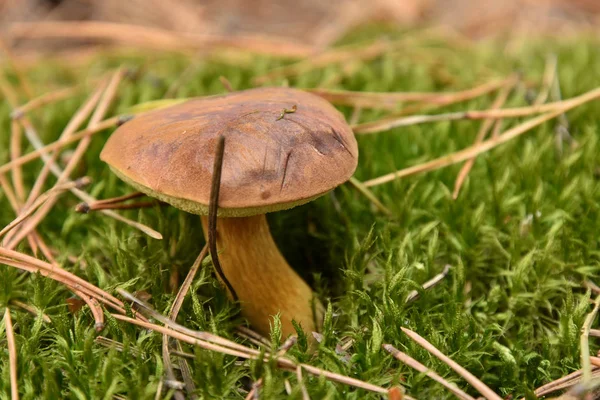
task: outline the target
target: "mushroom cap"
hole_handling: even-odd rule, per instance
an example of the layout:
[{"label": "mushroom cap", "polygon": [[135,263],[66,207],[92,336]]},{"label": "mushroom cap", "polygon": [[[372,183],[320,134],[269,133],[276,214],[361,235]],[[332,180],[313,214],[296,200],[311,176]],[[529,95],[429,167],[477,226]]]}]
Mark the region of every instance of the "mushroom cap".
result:
[{"label": "mushroom cap", "polygon": [[[102,160],[108,163],[115,174],[138,190],[188,212],[207,215],[216,145],[219,135],[225,136],[225,144],[219,201],[219,217],[241,217],[291,208],[319,197],[346,181],[355,171],[358,158],[358,147],[353,133],[341,113],[329,103],[317,96],[300,90],[287,88],[260,88],[218,96],[195,99],[170,107],[140,115],[117,129],[108,140],[100,156]],[[295,106],[296,112],[283,113],[284,109],[291,111]]]}]

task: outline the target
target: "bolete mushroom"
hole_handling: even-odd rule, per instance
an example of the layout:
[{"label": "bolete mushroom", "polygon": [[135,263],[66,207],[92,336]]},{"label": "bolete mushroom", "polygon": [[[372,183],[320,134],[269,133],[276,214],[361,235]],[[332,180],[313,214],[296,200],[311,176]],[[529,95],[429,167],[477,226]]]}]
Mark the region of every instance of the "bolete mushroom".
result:
[{"label": "bolete mushroom", "polygon": [[185,211],[201,215],[205,236],[207,231],[207,216],[216,144],[220,136],[225,136],[226,144],[223,160],[219,202],[217,243],[222,270],[240,302],[242,313],[259,333],[268,334],[273,315],[280,314],[284,335],[296,333],[291,321],[295,320],[307,331],[318,330],[322,315],[322,307],[310,288],[288,264],[278,249],[270,233],[265,213],[288,209],[311,201],[335,188],[351,177],[357,165],[358,151],[355,137],[340,112],[320,97],[299,90],[287,88],[260,88],[218,96],[195,99],[167,108],[143,114],[118,128],[108,140],[101,154],[101,159],[108,163],[116,175],[136,189]]}]

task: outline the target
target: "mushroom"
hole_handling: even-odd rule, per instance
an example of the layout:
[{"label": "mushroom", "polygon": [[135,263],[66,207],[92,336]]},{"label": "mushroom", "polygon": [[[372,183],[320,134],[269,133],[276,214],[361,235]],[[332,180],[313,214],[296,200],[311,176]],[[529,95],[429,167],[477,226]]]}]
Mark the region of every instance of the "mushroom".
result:
[{"label": "mushroom", "polygon": [[187,212],[201,215],[202,225],[206,236],[208,223],[207,217],[216,144],[222,135],[227,141],[223,157],[217,226],[217,243],[222,271],[234,292],[229,295],[240,300],[243,315],[259,333],[268,334],[272,317],[280,314],[283,335],[294,334],[293,319],[307,331],[318,330],[322,317],[322,306],[304,280],[289,266],[274,242],[267,223],[266,213],[288,209],[311,201],[330,191],[350,178],[357,166],[358,148],[352,131],[339,111],[320,97],[299,90],[287,88],[260,88],[223,95],[190,100],[171,107],[143,114],[120,127],[110,137],[100,155],[118,177],[138,190]]}]

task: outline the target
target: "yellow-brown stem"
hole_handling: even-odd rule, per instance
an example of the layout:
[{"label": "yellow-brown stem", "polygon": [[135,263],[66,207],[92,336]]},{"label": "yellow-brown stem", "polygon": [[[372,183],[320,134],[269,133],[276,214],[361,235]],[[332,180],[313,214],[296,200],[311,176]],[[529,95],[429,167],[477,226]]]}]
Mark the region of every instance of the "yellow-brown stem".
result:
[{"label": "yellow-brown stem", "polygon": [[[281,317],[283,336],[297,333],[292,324],[292,319],[300,323],[306,332],[317,331],[323,316],[323,307],[310,288],[288,264],[278,249],[272,237],[264,214],[250,217],[232,218],[219,218],[217,224],[217,239],[218,255],[224,274],[234,289],[241,304],[242,313],[249,321],[254,329],[264,335],[268,335],[273,316],[279,313]],[[205,237],[207,237],[208,221],[207,217],[201,216]]]}]

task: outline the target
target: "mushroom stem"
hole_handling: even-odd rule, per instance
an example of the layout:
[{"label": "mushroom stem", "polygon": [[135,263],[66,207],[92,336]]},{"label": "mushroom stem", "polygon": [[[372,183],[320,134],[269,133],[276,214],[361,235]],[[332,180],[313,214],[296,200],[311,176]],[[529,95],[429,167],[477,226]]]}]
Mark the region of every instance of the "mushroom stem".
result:
[{"label": "mushroom stem", "polygon": [[[281,319],[283,337],[296,333],[291,321],[295,320],[307,332],[317,331],[323,317],[323,307],[304,280],[291,268],[278,249],[271,235],[265,214],[255,216],[236,218],[218,218],[217,246],[219,251],[218,257],[224,274],[236,293],[241,305],[242,313],[259,333],[265,335],[269,334],[273,316],[279,314]],[[201,216],[205,237],[208,231],[208,217]]]}]

